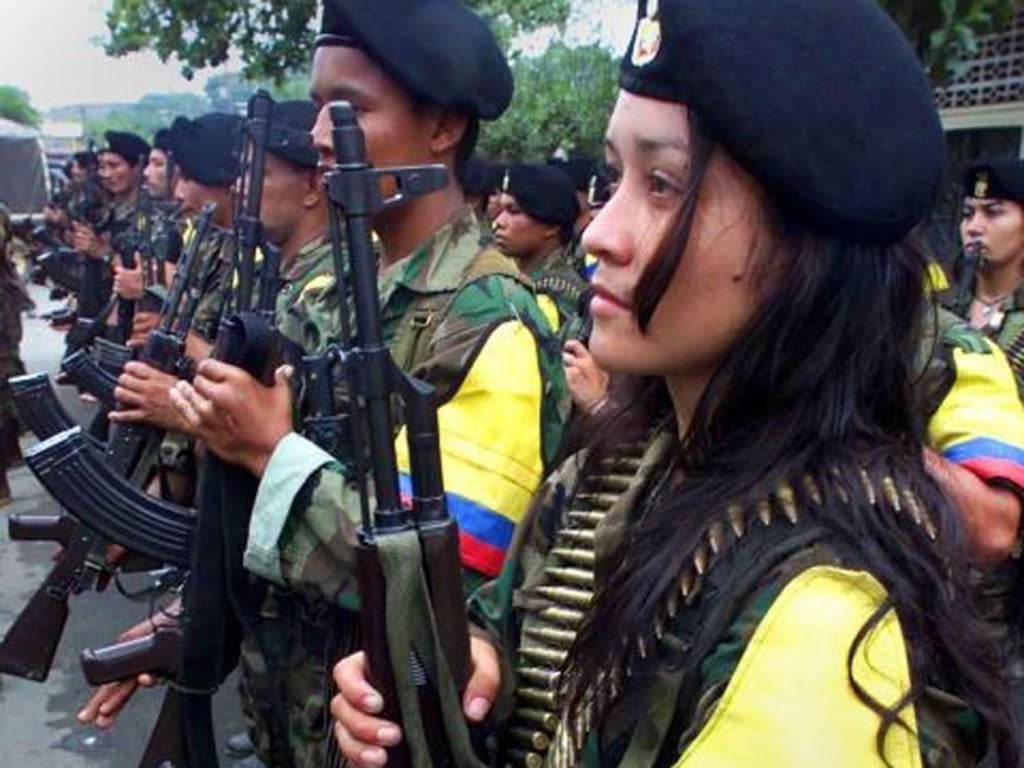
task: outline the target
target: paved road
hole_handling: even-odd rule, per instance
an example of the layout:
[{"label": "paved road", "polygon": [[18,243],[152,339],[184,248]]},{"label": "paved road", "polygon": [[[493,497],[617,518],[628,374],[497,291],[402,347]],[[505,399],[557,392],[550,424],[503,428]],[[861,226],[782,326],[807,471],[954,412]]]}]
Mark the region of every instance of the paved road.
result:
[{"label": "paved road", "polygon": [[[83,648],[107,643],[124,629],[145,617],[147,607],[130,602],[110,590],[102,594],[88,593],[73,598],[69,622],[49,679],[42,684],[0,675],[0,768],[78,768],[82,766],[109,768],[136,768],[163,697],[163,690],[141,692],[113,729],[106,732],[77,725],[73,715],[89,695],[89,688],[82,675],[77,656]],[[47,544],[9,542],[5,525],[0,525],[0,633],[4,632],[47,574],[53,547]],[[63,348],[63,334],[52,332],[44,321],[26,317],[22,355],[29,372],[56,371]],[[7,513],[55,513],[55,506],[25,467],[9,472],[14,502],[0,513],[0,524]],[[221,745],[226,735],[239,731],[243,727],[233,680],[215,698],[215,713]],[[84,424],[92,411],[66,388],[60,388],[65,407]],[[43,288],[31,287],[41,313],[52,307]],[[23,438],[23,448],[33,443],[34,437]],[[226,768],[232,761],[224,759]]]}]

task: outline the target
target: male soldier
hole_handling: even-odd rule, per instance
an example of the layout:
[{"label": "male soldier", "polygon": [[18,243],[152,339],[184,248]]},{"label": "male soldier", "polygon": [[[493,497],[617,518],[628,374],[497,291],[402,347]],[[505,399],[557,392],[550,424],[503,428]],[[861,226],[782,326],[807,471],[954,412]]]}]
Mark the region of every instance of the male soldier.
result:
[{"label": "male soldier", "polygon": [[523,273],[530,277],[536,287],[541,307],[553,328],[558,330],[577,315],[577,304],[585,283],[569,261],[570,253],[567,248],[573,239],[579,207],[572,180],[562,171],[550,165],[536,164],[520,164],[507,167],[503,180],[500,212],[494,221],[495,243],[501,251],[515,260]]},{"label": "male soldier", "polygon": [[[229,278],[235,243],[231,229],[234,210],[234,184],[240,170],[239,163],[242,119],[234,114],[210,113],[193,120],[182,117],[176,118],[171,129],[171,146],[180,173],[175,188],[175,198],[186,214],[197,215],[208,201],[217,204],[212,229],[203,244],[194,269],[202,294],[186,343],[187,356],[196,362],[206,358],[212,349],[225,299],[230,289],[225,283]],[[109,416],[114,421],[126,422],[143,421],[180,433],[184,426],[169,402],[169,391],[177,379],[140,362],[130,362],[125,368],[116,391],[120,408]],[[137,313],[133,334],[137,340],[154,327],[157,320],[155,313]]]},{"label": "male soldier", "polygon": [[[318,168],[318,157],[308,138],[318,111],[310,101],[286,101],[275,104],[268,143],[260,213],[266,240],[281,250],[281,286],[276,298],[275,318],[282,335],[311,355],[336,337],[336,307],[327,307],[333,276],[332,250],[326,237],[327,211]],[[244,708],[254,737],[232,737],[227,746],[232,755],[243,757],[252,752],[254,741],[267,764],[279,765],[288,758],[289,742],[300,751],[306,728],[301,710],[291,709],[296,718],[289,723],[289,739],[284,744],[271,742],[271,717],[275,701],[295,698],[294,687],[297,680],[303,694],[310,689],[309,675],[316,672],[302,659],[290,666],[284,680],[270,674],[258,648],[251,638],[243,648],[241,690]],[[290,643],[300,623],[291,619],[299,613],[293,602],[302,600],[282,588],[269,593],[261,612],[262,639],[268,640],[272,651],[281,647],[283,655],[291,652]],[[109,727],[135,688],[135,679],[100,688],[79,715],[79,720]],[[183,171],[190,180],[193,175],[212,180],[210,171],[194,165],[195,159],[186,145]],[[125,639],[141,636],[153,629],[148,622],[125,632]],[[316,628],[307,626],[299,637],[308,642]],[[241,765],[260,766],[259,758],[252,758]],[[207,143],[212,139],[208,131],[198,132]],[[181,196],[189,199],[189,192],[183,189]],[[199,161],[210,164],[210,157]]]},{"label": "male soldier", "polygon": [[[958,308],[967,318],[971,325],[995,340],[1006,353],[1017,376],[1019,389],[1024,393],[1024,264],[1024,161],[1012,159],[981,162],[969,168],[965,176],[965,187],[960,232],[965,256],[977,258],[976,274],[961,274],[961,281],[971,302]],[[965,270],[968,260],[959,265]]]},{"label": "male soldier", "polygon": [[176,167],[171,159],[173,154],[171,149],[172,133],[169,128],[161,128],[154,133],[153,143],[144,172],[144,181],[146,190],[153,199],[167,202],[173,198],[175,185],[177,177]]},{"label": "male soldier", "polygon": [[[496,119],[511,101],[511,71],[484,22],[457,0],[385,0],[369,5],[349,0],[329,0],[313,64],[311,91],[320,104],[344,98],[355,106],[371,163],[380,168],[442,162],[449,173],[445,188],[375,216],[373,224],[381,245],[378,285],[381,294],[383,335],[400,367],[430,382],[437,390],[443,466],[449,505],[461,528],[461,553],[469,588],[497,572],[514,529],[559,444],[566,403],[563,378],[547,323],[514,264],[497,252],[479,249],[480,230],[457,181],[460,167],[472,151],[480,119]],[[209,360],[201,365],[194,386],[180,385],[174,398],[212,451],[261,477],[245,559],[251,572],[310,595],[340,614],[332,628],[337,649],[352,649],[357,637],[353,572],[359,502],[340,461],[293,432],[289,390],[281,373],[274,388],[263,387],[238,369]],[[321,738],[328,730],[323,687],[311,691],[304,708]],[[313,135],[324,165],[334,163],[328,110],[322,109]],[[397,444],[401,473],[410,471],[403,434]],[[296,755],[297,765],[321,765],[322,753],[307,761]]]}]

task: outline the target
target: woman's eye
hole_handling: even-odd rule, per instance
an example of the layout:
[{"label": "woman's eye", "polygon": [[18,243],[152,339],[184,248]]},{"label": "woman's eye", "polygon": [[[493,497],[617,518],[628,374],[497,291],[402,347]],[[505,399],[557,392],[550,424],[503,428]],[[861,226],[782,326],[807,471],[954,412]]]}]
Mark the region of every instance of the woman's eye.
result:
[{"label": "woman's eye", "polygon": [[649,177],[649,188],[652,193],[658,195],[668,195],[673,194],[678,191],[676,186],[666,178],[658,174],[651,174]]}]

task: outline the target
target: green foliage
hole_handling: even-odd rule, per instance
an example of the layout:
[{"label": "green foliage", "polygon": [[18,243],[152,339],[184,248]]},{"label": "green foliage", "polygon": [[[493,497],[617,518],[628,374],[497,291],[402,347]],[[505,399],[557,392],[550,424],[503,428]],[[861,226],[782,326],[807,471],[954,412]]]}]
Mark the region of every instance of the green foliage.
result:
[{"label": "green foliage", "polygon": [[101,116],[86,118],[84,128],[87,138],[102,142],[104,132],[110,130],[128,131],[138,134],[148,141],[159,128],[169,126],[175,117],[181,115],[193,117],[210,110],[206,98],[197,94],[151,94],[145,96],[136,103],[125,108],[112,111]]},{"label": "green foliage", "polygon": [[957,72],[960,59],[977,51],[977,37],[998,30],[1009,21],[1018,4],[1017,0],[933,0],[927,3],[916,0],[878,0],[905,31],[921,57],[933,80],[940,85]]},{"label": "green foliage", "polygon": [[496,159],[544,159],[557,149],[594,156],[600,154],[605,127],[617,90],[617,64],[614,56],[597,45],[572,47],[557,41],[538,57],[519,57],[514,64],[515,94],[510,109],[498,122],[484,126],[479,147],[485,154]]},{"label": "green foliage", "polygon": [[[154,51],[165,62],[173,56],[183,63],[183,75],[191,79],[194,70],[224,63],[232,50],[237,50],[243,62],[245,76],[253,80],[266,79],[281,83],[289,74],[307,69],[311,58],[317,0],[114,0],[106,16],[108,36],[103,45],[109,54],[119,56],[146,49]],[[570,0],[474,0],[468,3],[493,21],[500,38],[507,43],[515,34],[541,26],[564,23],[569,11]]]},{"label": "green foliage", "polygon": [[14,86],[4,85],[0,87],[0,117],[26,126],[37,127],[41,124],[41,116],[37,110],[32,107],[29,95],[24,91]]}]

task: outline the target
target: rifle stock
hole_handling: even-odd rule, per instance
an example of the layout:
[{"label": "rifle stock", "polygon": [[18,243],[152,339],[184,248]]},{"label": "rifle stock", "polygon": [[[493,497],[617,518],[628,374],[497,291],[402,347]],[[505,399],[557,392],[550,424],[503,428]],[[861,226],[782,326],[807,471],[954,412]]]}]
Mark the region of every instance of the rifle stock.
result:
[{"label": "rifle stock", "polygon": [[8,517],[8,537],[14,541],[47,541],[60,544],[63,548],[67,548],[76,532],[76,525],[73,519],[64,515],[21,515],[15,514]]},{"label": "rifle stock", "polygon": [[71,594],[79,592],[89,575],[87,562],[96,540],[89,532],[83,530],[77,532],[39,588],[15,620],[0,643],[0,672],[41,682],[47,679],[65,627],[68,615],[68,600]]}]

